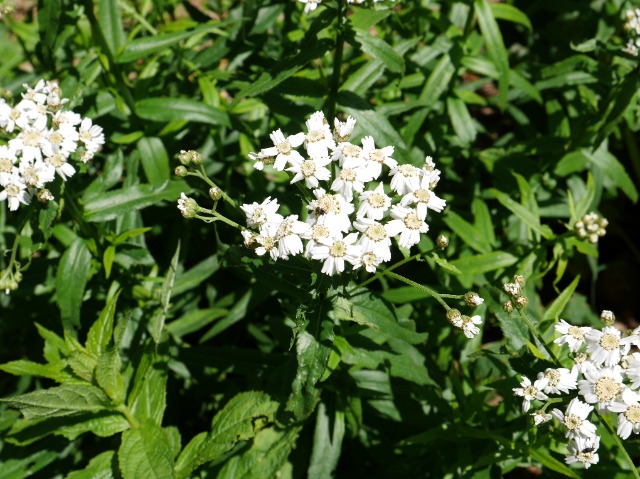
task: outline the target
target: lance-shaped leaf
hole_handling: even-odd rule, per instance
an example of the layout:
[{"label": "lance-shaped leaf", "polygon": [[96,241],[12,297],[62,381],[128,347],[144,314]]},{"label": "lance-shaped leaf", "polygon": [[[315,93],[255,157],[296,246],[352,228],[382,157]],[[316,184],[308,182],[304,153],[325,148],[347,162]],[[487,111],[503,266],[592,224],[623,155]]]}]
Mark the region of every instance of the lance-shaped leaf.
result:
[{"label": "lance-shaped leaf", "polygon": [[118,459],[121,472],[124,479],[168,479],[175,478],[173,459],[170,443],[170,438],[165,430],[151,421],[146,421],[138,428],[125,431],[122,436],[122,442],[118,452]]}]

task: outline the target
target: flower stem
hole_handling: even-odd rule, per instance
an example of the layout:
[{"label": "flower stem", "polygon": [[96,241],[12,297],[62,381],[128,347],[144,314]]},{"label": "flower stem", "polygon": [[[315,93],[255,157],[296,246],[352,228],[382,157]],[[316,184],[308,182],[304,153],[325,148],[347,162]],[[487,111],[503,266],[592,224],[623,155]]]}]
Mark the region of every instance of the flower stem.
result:
[{"label": "flower stem", "polygon": [[438,301],[445,309],[447,312],[450,308],[442,298],[440,294],[433,290],[425,286],[411,280],[405,277],[389,271],[388,269],[383,272],[386,276],[396,279],[416,288],[428,294]]},{"label": "flower stem", "polygon": [[382,277],[385,272],[389,272],[409,262],[417,259],[429,253],[434,250],[430,250],[425,252],[416,254],[412,256],[406,258],[385,269],[384,271],[380,271],[373,276],[369,278],[352,289],[352,291],[359,289]]},{"label": "flower stem", "polygon": [[609,433],[614,440],[616,444],[621,450],[626,461],[629,465],[635,479],[640,479],[640,474],[632,459],[628,453],[621,440],[619,436],[615,432],[611,426],[606,419],[598,411],[597,415],[598,414],[602,422]]},{"label": "flower stem", "polygon": [[521,309],[517,309],[520,316],[534,336],[546,351],[557,367],[562,367],[562,365],[558,358],[554,354],[550,347],[548,347],[546,343],[542,337],[540,333],[535,326]]},{"label": "flower stem", "polygon": [[200,178],[206,182],[210,187],[215,188],[219,188],[223,199],[231,206],[238,211],[242,212],[241,211],[235,201],[230,197],[210,179],[206,173],[202,164],[199,165],[199,170],[194,173],[190,172],[187,174],[190,176],[196,176]]}]

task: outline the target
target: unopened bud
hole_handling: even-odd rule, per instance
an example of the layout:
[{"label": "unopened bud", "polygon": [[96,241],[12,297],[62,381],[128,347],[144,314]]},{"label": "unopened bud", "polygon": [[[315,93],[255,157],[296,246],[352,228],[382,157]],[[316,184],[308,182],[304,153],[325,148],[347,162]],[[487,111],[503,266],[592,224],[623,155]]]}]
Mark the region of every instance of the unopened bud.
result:
[{"label": "unopened bud", "polygon": [[616,320],[615,316],[613,312],[609,310],[603,310],[601,313],[600,318],[603,323],[607,326],[612,326]]},{"label": "unopened bud", "polygon": [[176,176],[181,177],[186,177],[188,174],[187,168],[184,166],[181,165],[176,167],[174,172]]},{"label": "unopened bud", "polygon": [[447,312],[446,316],[448,321],[453,325],[457,327],[461,327],[463,322],[462,317],[462,315],[460,311],[456,309],[449,309]]},{"label": "unopened bud", "polygon": [[191,150],[191,164],[195,165],[199,165],[202,164],[203,160],[202,155],[199,153],[195,151]]},{"label": "unopened bud", "polygon": [[484,299],[480,297],[477,293],[473,292],[470,291],[465,294],[465,300],[468,306],[473,307],[475,307],[481,305],[484,301]]},{"label": "unopened bud", "polygon": [[504,291],[508,294],[513,297],[516,297],[520,295],[521,289],[519,284],[517,283],[505,283],[503,286]]},{"label": "unopened bud", "polygon": [[191,163],[191,155],[190,151],[181,150],[178,156],[178,159],[182,165],[187,166]]},{"label": "unopened bud", "polygon": [[54,196],[53,195],[49,190],[45,188],[38,191],[37,196],[38,201],[42,203],[47,203],[50,201],[54,200]]},{"label": "unopened bud", "polygon": [[503,310],[509,314],[513,312],[513,305],[511,301],[506,301],[503,305]]},{"label": "unopened bud", "polygon": [[449,244],[449,240],[446,236],[442,235],[439,235],[436,239],[436,245],[438,249],[442,249],[446,248]]},{"label": "unopened bud", "polygon": [[183,193],[181,193],[181,197],[178,201],[178,206],[177,206],[181,213],[185,218],[194,218],[197,214],[197,212],[199,207],[197,203],[194,199],[188,197]]},{"label": "unopened bud", "polygon": [[217,201],[221,199],[223,195],[223,194],[222,190],[218,187],[213,187],[209,189],[209,195],[212,200]]},{"label": "unopened bud", "polygon": [[244,246],[248,248],[253,248],[257,243],[255,237],[255,236],[251,231],[247,230],[243,230],[241,233],[243,240]]},{"label": "unopened bud", "polygon": [[518,296],[520,297],[516,298],[515,303],[516,308],[521,309],[525,308],[528,304],[528,300],[526,296]]},{"label": "unopened bud", "polygon": [[520,275],[514,275],[513,279],[514,283],[515,283],[521,286],[525,286],[526,282],[524,276]]}]

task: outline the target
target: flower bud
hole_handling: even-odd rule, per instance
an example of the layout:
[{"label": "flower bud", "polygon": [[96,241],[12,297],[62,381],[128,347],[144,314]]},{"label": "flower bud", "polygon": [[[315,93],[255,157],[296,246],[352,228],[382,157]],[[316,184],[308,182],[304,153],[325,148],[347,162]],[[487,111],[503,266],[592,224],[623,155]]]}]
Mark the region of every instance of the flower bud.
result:
[{"label": "flower bud", "polygon": [[463,322],[462,317],[462,315],[460,311],[456,309],[450,309],[449,311],[448,309],[446,316],[448,321],[453,325],[457,327],[461,327]]},{"label": "flower bud", "polygon": [[513,279],[514,283],[515,283],[521,286],[525,286],[526,282],[526,281],[523,275],[514,275]]},{"label": "flower bud", "polygon": [[520,295],[521,291],[520,285],[517,283],[505,283],[503,286],[504,291],[509,295],[513,297],[516,297]]},{"label": "flower bud", "polygon": [[515,303],[516,308],[521,309],[525,308],[528,304],[528,300],[526,296],[518,296],[520,297],[516,298]]},{"label": "flower bud", "polygon": [[186,166],[190,166],[189,165],[191,161],[191,156],[190,151],[181,150],[178,156],[178,159],[182,165]]},{"label": "flower bud", "polygon": [[37,196],[38,201],[42,203],[47,203],[50,201],[54,200],[54,196],[53,195],[48,189],[45,188],[38,191]]},{"label": "flower bud", "polygon": [[481,305],[484,301],[484,299],[480,297],[477,293],[473,292],[470,291],[465,294],[465,300],[468,306],[473,307],[475,307]]},{"label": "flower bud", "polygon": [[449,244],[449,239],[445,236],[441,234],[436,239],[436,245],[438,249],[442,249],[446,248]]},{"label": "flower bud", "polygon": [[511,301],[506,301],[503,305],[503,310],[509,314],[513,312],[513,305]]},{"label": "flower bud", "polygon": [[615,316],[613,312],[609,310],[603,310],[601,313],[600,318],[603,323],[607,326],[612,326],[616,320]]},{"label": "flower bud", "polygon": [[186,177],[188,173],[188,172],[185,166],[184,166],[181,165],[176,167],[174,172],[176,176],[182,177]]},{"label": "flower bud", "polygon": [[199,165],[202,164],[203,160],[202,155],[199,153],[193,150],[190,151],[191,155],[191,164],[195,165]]},{"label": "flower bud", "polygon": [[209,195],[212,200],[217,201],[221,199],[223,195],[223,194],[222,190],[218,187],[213,187],[209,189]]},{"label": "flower bud", "polygon": [[181,197],[178,201],[178,208],[182,214],[186,218],[194,218],[197,214],[198,209],[199,207],[197,203],[194,199],[188,197],[183,193],[181,193]]}]

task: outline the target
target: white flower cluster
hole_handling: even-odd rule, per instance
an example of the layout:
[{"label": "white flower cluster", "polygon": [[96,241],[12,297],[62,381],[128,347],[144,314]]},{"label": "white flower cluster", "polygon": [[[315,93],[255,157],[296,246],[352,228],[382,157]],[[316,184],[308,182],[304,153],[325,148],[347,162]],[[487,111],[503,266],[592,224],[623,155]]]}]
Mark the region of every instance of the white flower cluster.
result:
[{"label": "white flower cluster", "polygon": [[[422,166],[400,165],[392,157],[394,150],[392,146],[377,149],[372,136],[364,137],[360,146],[348,142],[356,121],[350,117],[344,123],[336,120],[334,134],[321,111],[315,113],[306,121],[307,133],[302,132],[286,137],[279,129],[270,134],[274,146],[249,155],[257,169],[263,169],[265,165],[271,165],[277,170],[291,172],[291,184],[298,183],[306,188],[301,188],[307,204],[308,216],[305,222],[299,220],[297,214],[284,217],[278,213],[279,205],[277,199],[268,198],[261,203],[245,204],[241,207],[246,215],[248,227],[258,232],[245,230],[243,234],[246,246],[256,246],[257,255],[269,253],[273,260],[303,253],[309,259],[324,261],[322,272],[331,275],[345,271],[345,260],[355,268],[363,267],[373,273],[379,264],[391,260],[391,239],[397,237],[398,245],[408,249],[419,242],[422,234],[428,231],[426,220],[428,208],[440,212],[445,206],[445,201],[434,194],[433,190],[441,176],[430,156]],[[383,181],[376,181],[383,173],[383,166],[389,170],[390,184],[386,189]],[[306,158],[295,149],[303,146]]]},{"label": "white flower cluster", "polygon": [[13,211],[17,210],[20,204],[29,204],[33,195],[40,189],[39,198],[46,202],[53,198],[48,190],[43,189],[46,184],[54,180],[56,173],[65,181],[75,173],[76,169],[69,163],[69,159],[78,159],[85,163],[89,161],[105,142],[101,127],[92,124],[91,120],[64,108],[67,99],[62,98],[62,92],[56,83],[40,80],[33,89],[24,84],[25,91],[17,105],[12,106],[0,97],[0,140],[3,136],[10,138],[7,144],[0,144],[0,185],[3,189],[0,193],[0,201],[7,200],[9,209]]},{"label": "white flower cluster", "polygon": [[628,41],[623,51],[629,54],[637,57],[639,55],[640,41],[640,8],[633,9],[626,10],[626,19],[625,28],[629,33],[631,38]]},{"label": "white flower cluster", "polygon": [[599,460],[597,452],[600,439],[596,433],[596,427],[588,418],[596,405],[600,413],[617,413],[617,434],[625,440],[633,433],[640,434],[640,352],[629,353],[632,346],[640,347],[640,327],[625,337],[612,325],[615,319],[611,311],[603,311],[601,317],[607,325],[600,329],[574,326],[561,319],[554,329],[562,335],[553,342],[567,347],[573,356],[573,368],[551,368],[539,373],[534,382],[524,376],[520,388],[513,388],[514,394],[523,398],[522,411],[528,412],[532,401],[546,401],[549,395],[568,395],[577,392],[564,412],[556,408],[547,415],[544,410],[532,413],[536,425],[555,417],[559,422],[569,440],[569,454],[564,461],[568,463],[580,462],[587,468]]},{"label": "white flower cluster", "polygon": [[[300,2],[305,4],[304,13],[307,14],[315,10],[322,0],[297,0]],[[365,0],[347,0],[347,3],[351,4],[355,4],[359,5],[365,3]],[[384,0],[372,0],[376,3]]]},{"label": "white flower cluster", "polygon": [[592,212],[583,216],[580,220],[576,222],[574,226],[577,236],[582,239],[586,239],[593,244],[597,243],[600,237],[603,237],[606,233],[606,228],[608,225],[608,220],[594,212]]}]

